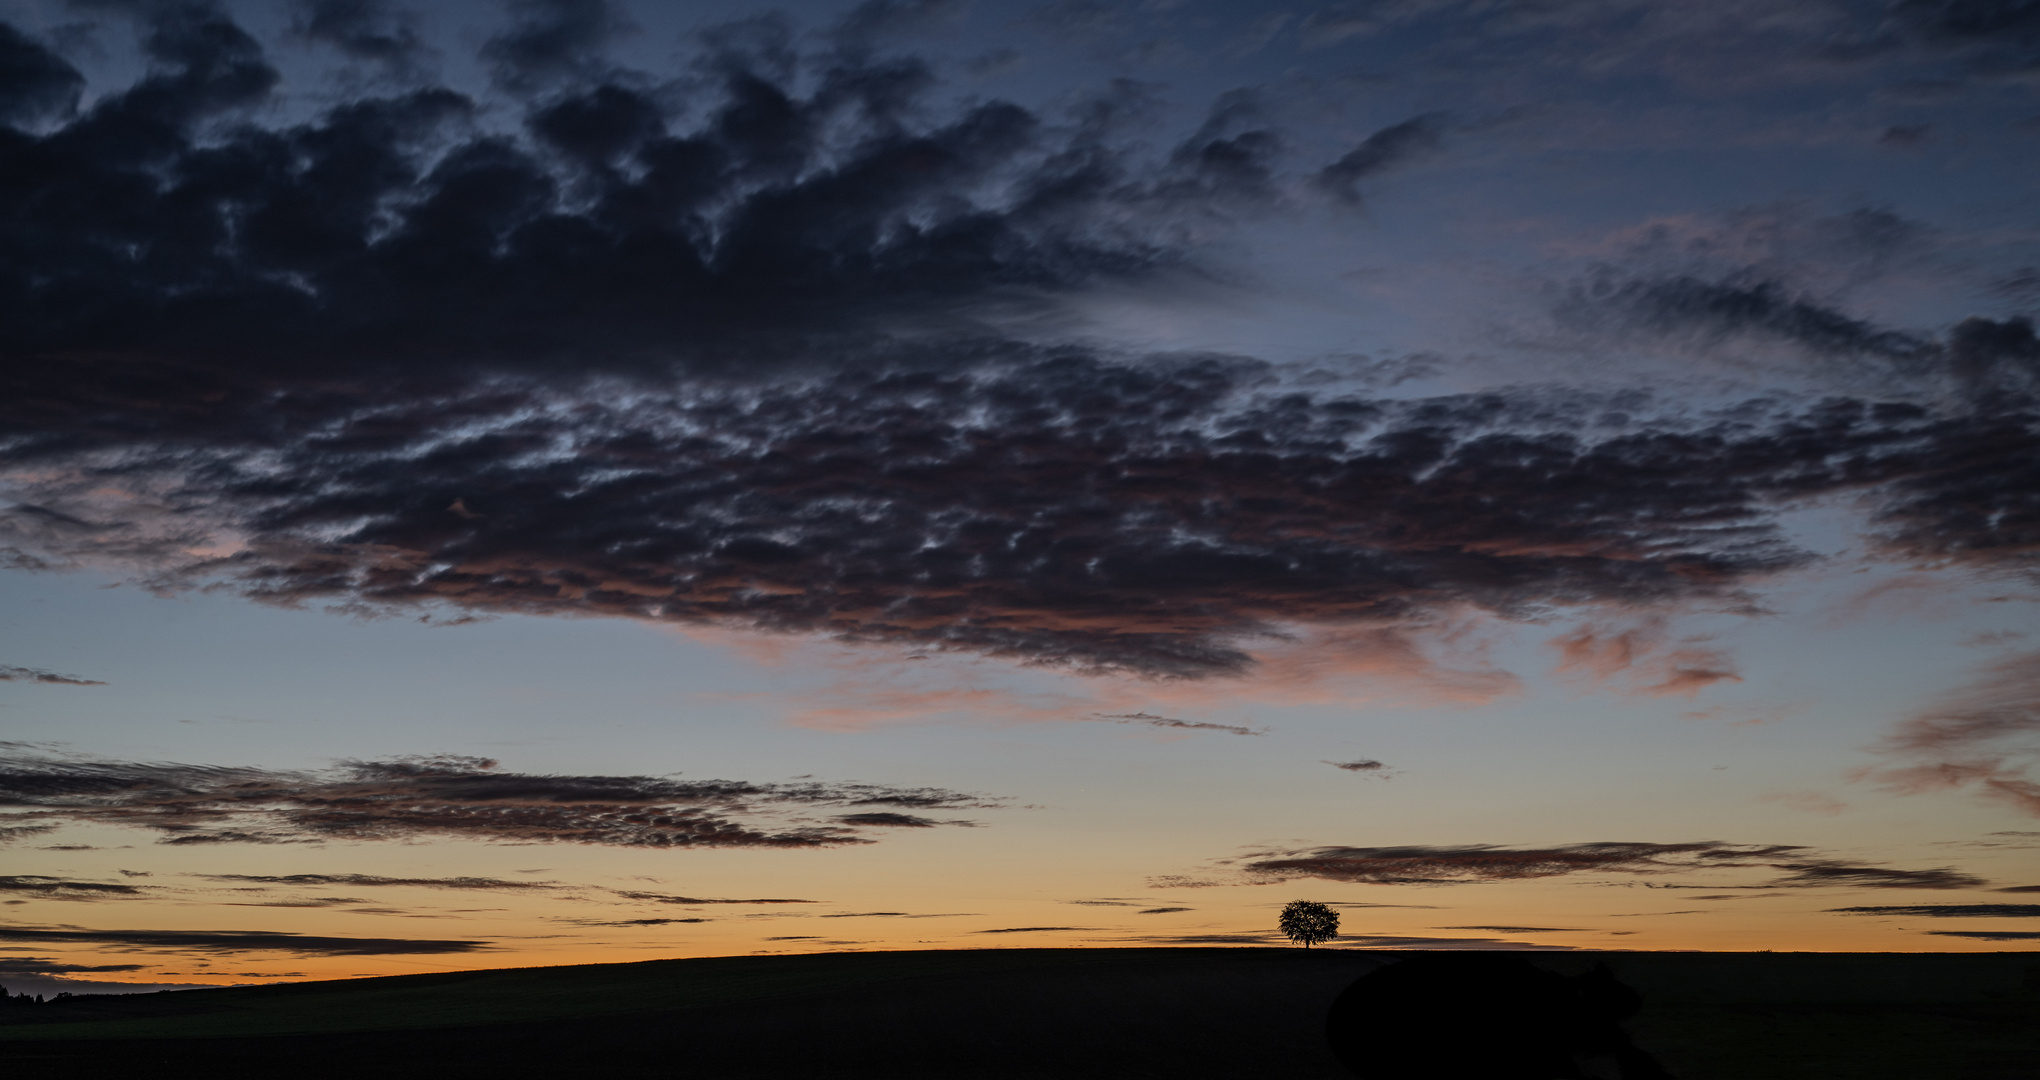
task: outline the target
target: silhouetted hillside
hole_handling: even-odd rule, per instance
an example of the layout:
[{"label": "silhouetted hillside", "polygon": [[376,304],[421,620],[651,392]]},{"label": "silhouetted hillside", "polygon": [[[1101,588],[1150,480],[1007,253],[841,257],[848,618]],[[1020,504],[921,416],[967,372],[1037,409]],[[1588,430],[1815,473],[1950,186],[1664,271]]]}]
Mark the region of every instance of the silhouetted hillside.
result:
[{"label": "silhouetted hillside", "polygon": [[[1328,949],[1086,949],[949,951],[720,958],[487,971],[71,1000],[0,1016],[0,1067],[9,1075],[38,1076],[482,1078],[546,1077],[867,1078],[1280,1078],[1348,1080],[1326,1043],[1325,1020],[1334,1000],[1360,977],[1411,953]],[[1578,953],[1520,955],[1545,970],[1577,977],[1601,961],[1643,1000],[1626,1033],[1679,1080],[1921,1080],[2029,1080],[2040,1071],[2040,955],[2017,954],[1922,955]]]}]

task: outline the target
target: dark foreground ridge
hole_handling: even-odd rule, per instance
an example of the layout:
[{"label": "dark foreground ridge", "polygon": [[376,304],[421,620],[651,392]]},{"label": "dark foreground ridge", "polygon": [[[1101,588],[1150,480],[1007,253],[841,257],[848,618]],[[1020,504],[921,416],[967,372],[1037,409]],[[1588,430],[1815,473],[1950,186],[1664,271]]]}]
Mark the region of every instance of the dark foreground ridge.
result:
[{"label": "dark foreground ridge", "polygon": [[[1594,1080],[1630,1076],[1608,1070],[1609,1048],[1627,1044],[1680,1080],[2029,1080],[2040,1073],[2040,957],[2032,953],[1900,954],[1537,953],[1469,960],[1425,952],[1213,948],[929,951],[716,958],[455,973],[124,996],[82,996],[0,1016],[0,1075],[49,1077],[372,1078],[376,1080],[550,1077],[853,1080],[1283,1078],[1287,1080],[1351,1080],[1325,1033],[1340,995],[1396,962],[1422,961],[1419,972],[1501,965],[1533,993],[1601,994],[1600,1059],[1584,1058]],[[1436,1053],[1450,1036],[1413,1024],[1376,1030],[1379,1054],[1359,1058],[1370,1067],[1411,1051]],[[1639,1007],[1629,1018],[1610,982],[1632,989]]]},{"label": "dark foreground ridge", "polygon": [[1642,996],[1618,980],[1605,962],[1574,978],[1551,971],[1504,951],[1414,954],[1361,977],[1334,1001],[1327,1020],[1327,1036],[1333,1055],[1357,1077],[1388,1079],[1439,1074],[1497,1080],[1671,1080],[1657,1060],[1636,1046],[1622,1025],[1641,1011]]}]

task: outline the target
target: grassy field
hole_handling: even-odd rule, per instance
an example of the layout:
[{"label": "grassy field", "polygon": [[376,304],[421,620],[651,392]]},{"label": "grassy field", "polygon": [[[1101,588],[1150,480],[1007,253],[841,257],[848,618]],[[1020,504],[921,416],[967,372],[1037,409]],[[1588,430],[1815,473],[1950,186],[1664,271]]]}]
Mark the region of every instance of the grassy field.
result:
[{"label": "grassy field", "polygon": [[[719,958],[458,973],[84,999],[0,1015],[0,1065],[11,1075],[277,1076],[841,1078],[1347,1077],[1324,1048],[1320,1023],[1331,1000],[1351,981],[1400,954],[1338,949],[1088,949],[946,951]],[[2040,953],[1936,955],[1615,953],[1530,955],[1534,962],[1571,974],[1605,959],[1647,1002],[1630,1033],[1681,1080],[2029,1080],[2040,1075]]]}]

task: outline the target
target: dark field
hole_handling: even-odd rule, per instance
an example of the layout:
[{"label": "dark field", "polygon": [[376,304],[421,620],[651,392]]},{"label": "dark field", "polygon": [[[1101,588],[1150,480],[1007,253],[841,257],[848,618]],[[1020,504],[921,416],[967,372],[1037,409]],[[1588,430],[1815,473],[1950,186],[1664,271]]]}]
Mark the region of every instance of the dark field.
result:
[{"label": "dark field", "polygon": [[[0,1073],[11,1076],[371,1077],[953,1078],[1347,1078],[1325,1048],[1321,1022],[1332,999],[1357,977],[1407,954],[1373,951],[1226,948],[942,951],[722,958],[410,976],[336,982],[81,999],[0,1014]],[[1546,968],[1574,975],[1603,960],[1646,1001],[1629,1034],[1679,1080],[2032,1080],[2040,1075],[2040,953],[1954,954],[1523,953]]]}]

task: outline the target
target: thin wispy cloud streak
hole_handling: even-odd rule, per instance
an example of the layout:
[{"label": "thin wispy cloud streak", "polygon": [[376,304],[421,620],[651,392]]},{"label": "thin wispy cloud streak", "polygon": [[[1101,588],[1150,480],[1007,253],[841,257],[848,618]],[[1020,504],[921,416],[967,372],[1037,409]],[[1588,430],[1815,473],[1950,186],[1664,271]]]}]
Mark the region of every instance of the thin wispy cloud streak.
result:
[{"label": "thin wispy cloud streak", "polygon": [[754,898],[750,899],[704,898],[639,890],[610,890],[617,895],[631,900],[687,906],[726,904],[806,904],[820,901],[792,898]]},{"label": "thin wispy cloud streak", "polygon": [[1184,720],[1141,712],[1121,714],[1094,714],[1096,719],[1118,723],[1141,725],[1168,729],[1221,731],[1238,735],[1261,735],[1265,732],[1246,726]]},{"label": "thin wispy cloud streak", "polygon": [[21,682],[54,685],[85,686],[101,686],[107,684],[103,682],[41,669],[4,665],[0,665],[0,682]]},{"label": "thin wispy cloud streak", "polygon": [[[164,844],[279,844],[336,841],[400,841],[426,836],[503,843],[567,843],[649,848],[739,847],[813,848],[874,842],[852,830],[865,822],[803,823],[802,813],[824,808],[895,806],[907,808],[985,807],[985,799],[939,789],[814,782],[767,784],[717,780],[689,781],[643,776],[564,776],[507,772],[488,759],[449,756],[347,763],[326,772],[281,772],[242,767],[88,761],[12,755],[0,760],[0,800],[10,824],[117,824],[156,831]],[[537,888],[541,885],[478,879],[399,879],[357,875],[241,876],[217,878],[267,884],[326,885],[419,885],[443,888]]]},{"label": "thin wispy cloud streak", "polygon": [[20,942],[45,947],[68,945],[103,945],[137,951],[207,953],[271,952],[305,956],[434,955],[474,952],[489,947],[484,941],[325,936],[273,931],[137,930],[98,930],[0,926],[0,941]]},{"label": "thin wispy cloud streak", "polygon": [[1972,918],[1997,917],[2040,918],[2040,904],[1935,904],[1925,905],[1860,906],[1830,909],[1831,913],[1861,915],[1942,918]]},{"label": "thin wispy cloud streak", "polygon": [[1554,878],[1580,874],[1658,875],[1735,870],[1785,871],[1757,888],[1823,887],[1963,889],[1987,885],[1983,879],[1949,868],[1914,870],[1851,863],[1824,857],[1812,848],[1798,845],[1748,845],[1707,841],[1686,843],[1600,842],[1541,848],[1511,848],[1494,845],[1368,847],[1324,847],[1292,852],[1270,852],[1217,861],[1226,876],[1205,880],[1173,876],[1152,879],[1158,887],[1266,883],[1304,879],[1387,885],[1447,885]]},{"label": "thin wispy cloud streak", "polygon": [[148,887],[116,882],[99,882],[61,878],[43,875],[0,875],[0,893],[49,899],[89,901],[110,898],[134,897],[147,895]]},{"label": "thin wispy cloud streak", "polygon": [[407,878],[360,874],[304,874],[282,875],[204,874],[195,876],[209,881],[239,883],[260,886],[283,886],[300,887],[323,886],[399,887],[465,890],[549,890],[563,887],[556,882],[531,882],[475,877],[433,878]]}]

